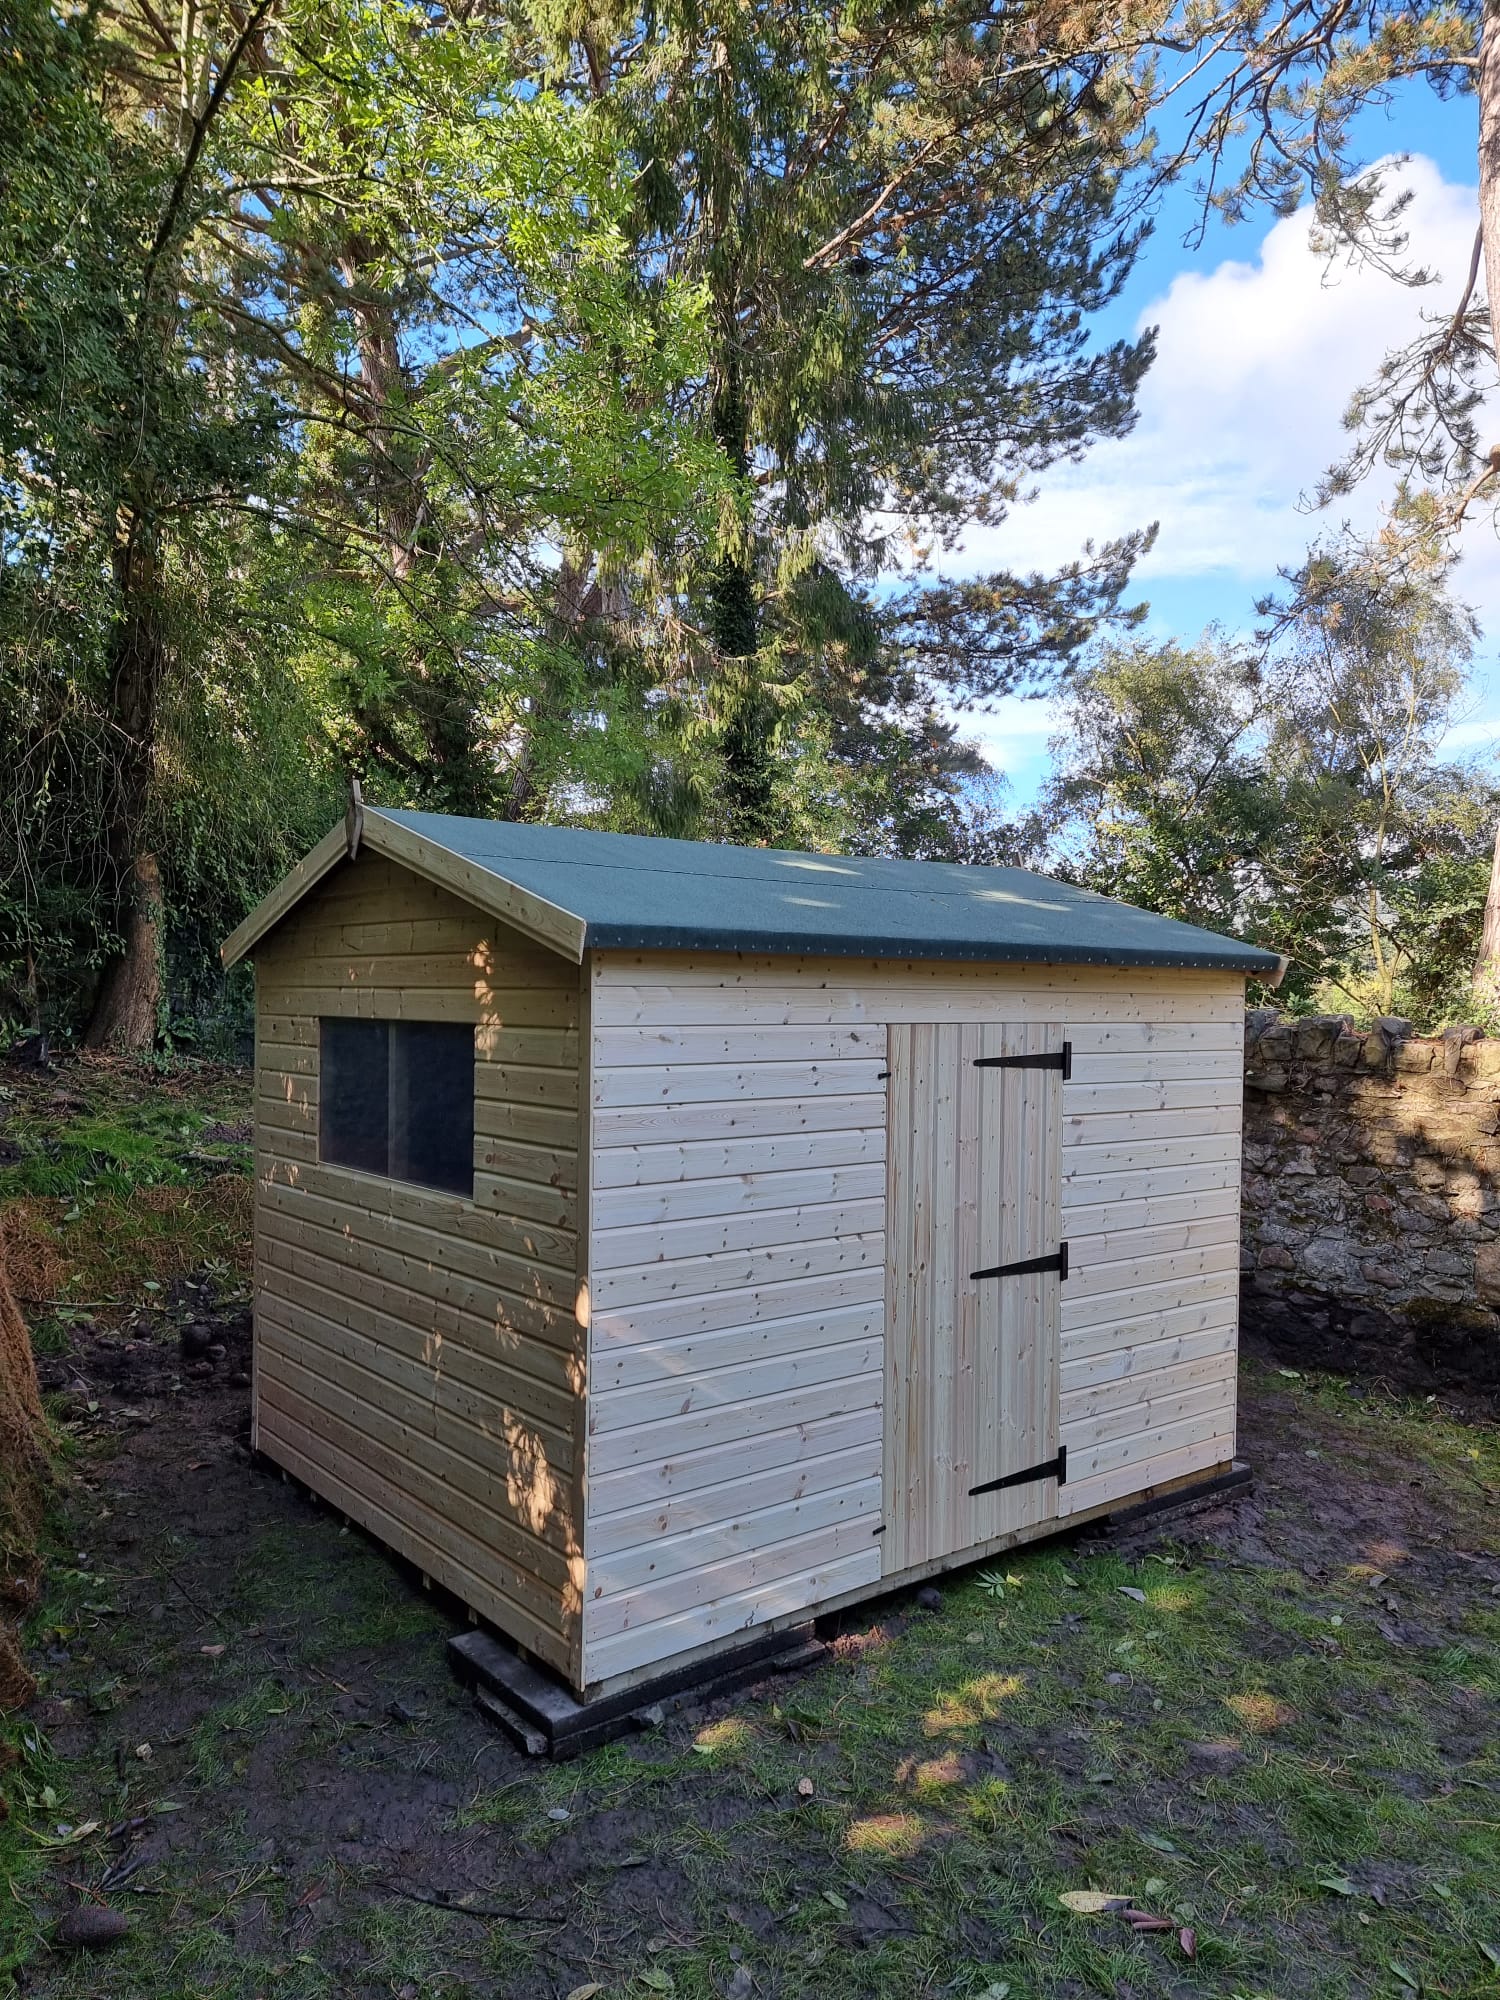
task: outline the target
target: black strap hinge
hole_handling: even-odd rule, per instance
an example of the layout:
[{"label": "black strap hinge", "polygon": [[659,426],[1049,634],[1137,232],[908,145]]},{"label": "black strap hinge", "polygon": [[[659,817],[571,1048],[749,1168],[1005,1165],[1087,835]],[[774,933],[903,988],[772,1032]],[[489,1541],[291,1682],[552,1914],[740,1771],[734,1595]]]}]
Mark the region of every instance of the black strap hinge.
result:
[{"label": "black strap hinge", "polygon": [[973,1066],[982,1068],[1059,1070],[1064,1081],[1070,1080],[1072,1071],[1072,1044],[1066,1039],[1059,1051],[1041,1054],[1019,1054],[975,1058]]},{"label": "black strap hinge", "polygon": [[1050,1255],[1020,1260],[971,1272],[971,1280],[991,1279],[1007,1276],[1056,1271],[1062,1281],[1069,1276],[1069,1244],[1065,1241],[1059,1245],[1058,1250]]},{"label": "black strap hinge", "polygon": [[1059,1447],[1056,1456],[1030,1468],[984,1482],[969,1489],[970,1497],[1055,1477],[1058,1486],[1066,1483],[1067,1449],[1065,1445]]}]

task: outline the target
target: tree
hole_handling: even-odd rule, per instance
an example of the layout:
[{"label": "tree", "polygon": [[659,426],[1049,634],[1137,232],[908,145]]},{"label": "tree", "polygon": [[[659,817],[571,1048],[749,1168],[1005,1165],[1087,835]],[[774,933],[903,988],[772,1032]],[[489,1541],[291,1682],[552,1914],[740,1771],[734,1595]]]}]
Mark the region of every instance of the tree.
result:
[{"label": "tree", "polygon": [[[99,833],[88,861],[73,853],[72,880],[95,864],[114,901],[113,936],[89,1036],[139,1046],[155,1032],[161,949],[161,724],[170,688],[212,684],[245,656],[224,621],[251,620],[259,647],[292,661],[348,761],[451,808],[524,810],[541,744],[562,764],[580,717],[609,704],[554,630],[558,573],[546,545],[581,534],[605,568],[668,545],[683,520],[732,518],[736,500],[718,454],[673,412],[671,385],[697,361],[703,311],[693,287],[669,278],[648,297],[625,260],[619,222],[630,195],[602,121],[517,81],[485,21],[393,1],[265,0],[219,15],[124,0],[70,25],[28,0],[29,61],[6,71],[7,117],[31,147],[0,191],[0,226],[24,276],[0,340],[0,366],[32,373],[6,442],[6,487],[30,561],[6,578],[17,587],[16,658],[35,653],[25,629],[38,595],[56,597],[67,551],[74,577],[104,576],[79,611],[100,643],[86,772]],[[59,740],[31,667],[17,676],[15,714],[38,742],[32,798],[43,818],[80,820],[46,746]],[[38,116],[53,70],[67,81],[66,117]],[[35,826],[18,839],[13,879],[28,882]],[[57,683],[65,708],[89,679],[63,668]],[[201,588],[208,553],[222,564],[211,590]],[[37,311],[55,340],[35,350]]]},{"label": "tree", "polygon": [[[836,758],[860,739],[830,718],[860,710],[873,721],[902,677],[920,676],[928,699],[972,700],[1050,678],[1119,603],[1142,534],[1056,578],[996,576],[971,589],[888,588],[922,544],[1004,517],[1048,465],[1128,429],[1150,339],[1092,348],[1087,321],[1118,293],[1141,237],[1114,224],[1114,206],[1130,154],[1121,137],[1123,70],[1112,57],[1081,49],[1047,9],[971,0],[933,12],[895,0],[858,10],[763,3],[744,8],[582,14],[535,6],[537,72],[603,112],[635,160],[637,199],[628,222],[633,257],[647,282],[679,272],[703,283],[709,300],[706,363],[690,389],[702,420],[757,497],[746,524],[665,592],[645,578],[632,591],[636,630],[658,646],[662,677],[705,713],[721,764],[724,833],[759,841],[796,831],[799,745]],[[925,728],[908,739],[940,794],[946,745]]]},{"label": "tree", "polygon": [[1441,744],[1463,692],[1475,628],[1435,576],[1393,598],[1372,589],[1358,549],[1315,555],[1301,574],[1282,621],[1254,645],[1210,634],[1195,648],[1141,644],[1103,648],[1072,687],[1058,744],[1060,764],[1032,832],[1090,886],[1209,927],[1242,932],[1290,959],[1286,995],[1384,1015],[1410,1003],[1431,1020],[1452,1006],[1466,976],[1471,927],[1483,899],[1488,827],[1500,795],[1483,772],[1442,759]]}]

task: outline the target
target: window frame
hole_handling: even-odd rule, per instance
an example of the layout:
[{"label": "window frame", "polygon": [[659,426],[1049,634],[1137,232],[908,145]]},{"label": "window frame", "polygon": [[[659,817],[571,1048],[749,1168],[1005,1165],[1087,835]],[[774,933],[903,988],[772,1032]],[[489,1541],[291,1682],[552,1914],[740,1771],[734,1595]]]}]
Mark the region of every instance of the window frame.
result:
[{"label": "window frame", "polygon": [[[477,1170],[475,1164],[478,1041],[477,1024],[393,1016],[323,1014],[317,1015],[319,1080],[316,1144],[319,1164],[396,1186],[412,1188],[429,1195],[474,1203]],[[404,1029],[433,1031],[468,1037],[467,1140],[463,1186],[394,1172],[400,1133],[412,1125],[410,1090],[412,1075],[421,1073],[398,1054],[398,1041]],[[384,1099],[380,1133],[385,1163],[383,1168],[331,1155],[326,1115],[330,1107],[329,1080],[337,1065],[329,1047],[329,1031],[383,1031],[384,1065]],[[405,1113],[398,1113],[398,1097],[405,1092]],[[457,1083],[457,1060],[450,1082]],[[377,1093],[370,1091],[368,1101],[373,1106]],[[455,1155],[455,1181],[460,1176]],[[353,1089],[356,1080],[351,1076],[348,1087]],[[409,1165],[410,1144],[404,1157]]]}]

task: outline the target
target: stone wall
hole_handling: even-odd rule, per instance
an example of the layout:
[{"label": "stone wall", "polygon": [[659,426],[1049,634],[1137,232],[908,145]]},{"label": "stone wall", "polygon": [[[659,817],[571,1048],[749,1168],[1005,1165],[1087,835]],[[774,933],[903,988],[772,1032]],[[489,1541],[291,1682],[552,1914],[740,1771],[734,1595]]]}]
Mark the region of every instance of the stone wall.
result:
[{"label": "stone wall", "polygon": [[1439,1038],[1413,1037],[1407,1021],[1385,1020],[1362,1032],[1346,1017],[1295,1019],[1262,1009],[1246,1016],[1243,1324],[1283,1353],[1417,1387],[1500,1388],[1500,1040],[1483,1040],[1476,1029],[1455,1027]]}]

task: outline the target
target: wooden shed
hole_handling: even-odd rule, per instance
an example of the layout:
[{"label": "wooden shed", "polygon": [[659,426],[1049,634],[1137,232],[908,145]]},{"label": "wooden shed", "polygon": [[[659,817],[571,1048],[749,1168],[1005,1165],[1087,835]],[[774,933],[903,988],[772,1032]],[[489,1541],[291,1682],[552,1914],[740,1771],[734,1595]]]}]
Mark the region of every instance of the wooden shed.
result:
[{"label": "wooden shed", "polygon": [[328,836],[225,944],[227,964],[253,952],[257,974],[254,1438],[259,1449],[439,1581],[582,1695],[611,1694],[826,1610],[1227,1468],[1234,1451],[1244,979],[1274,970],[1272,954],[1017,870],[755,850],[365,808]]}]

